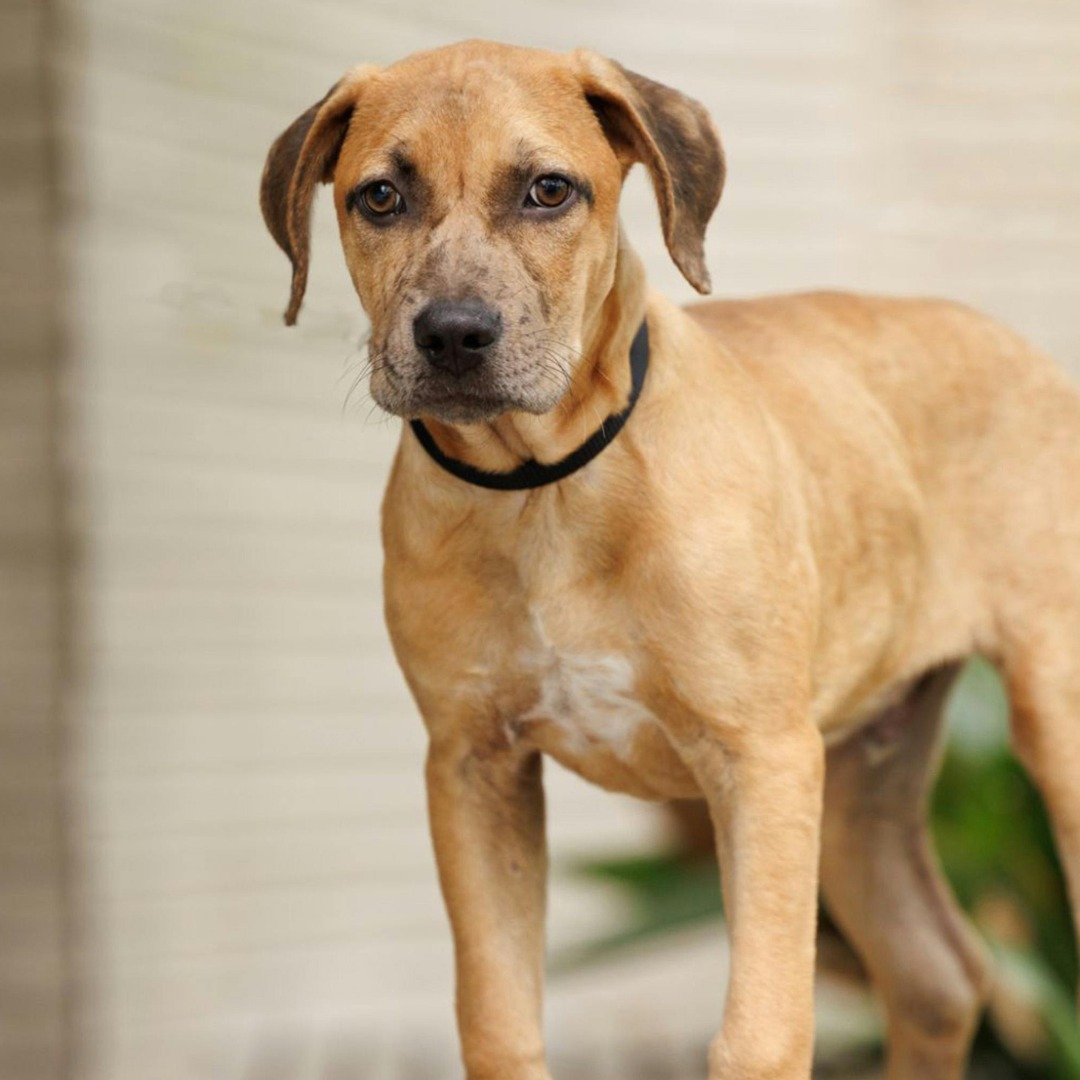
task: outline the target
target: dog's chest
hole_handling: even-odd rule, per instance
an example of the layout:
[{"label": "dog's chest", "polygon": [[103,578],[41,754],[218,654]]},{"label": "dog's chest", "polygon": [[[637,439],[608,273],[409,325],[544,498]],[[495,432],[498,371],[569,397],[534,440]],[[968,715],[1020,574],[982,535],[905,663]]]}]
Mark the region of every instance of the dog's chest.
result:
[{"label": "dog's chest", "polygon": [[625,760],[629,755],[634,738],[641,726],[655,724],[656,718],[636,695],[634,666],[628,656],[620,653],[560,650],[552,646],[526,650],[520,658],[522,672],[537,685],[537,701],[518,720],[522,726],[546,722],[559,729],[567,749],[581,753],[593,747],[603,747]]},{"label": "dog's chest", "polygon": [[644,702],[639,660],[629,644],[605,634],[591,638],[587,634],[559,633],[559,620],[531,608],[528,642],[513,656],[517,677],[525,681],[529,705],[509,722],[515,737],[527,740],[572,769],[600,785],[651,797],[670,788],[670,773],[681,771],[656,715]]}]

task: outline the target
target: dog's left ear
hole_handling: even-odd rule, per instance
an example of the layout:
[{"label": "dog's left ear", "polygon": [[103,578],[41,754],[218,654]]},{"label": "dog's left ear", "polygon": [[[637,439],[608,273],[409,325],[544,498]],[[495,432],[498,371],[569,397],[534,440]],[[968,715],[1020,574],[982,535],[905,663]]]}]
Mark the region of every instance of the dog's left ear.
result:
[{"label": "dog's left ear", "polygon": [[627,167],[638,160],[648,168],[658,201],[665,240],[670,255],[686,279],[701,294],[712,289],[704,257],[704,232],[720,197],[725,177],[725,161],[719,136],[705,107],[687,96],[626,69],[619,64],[585,49],[571,54],[587,98],[618,156]]},{"label": "dog's left ear", "polygon": [[289,303],[285,313],[285,324],[294,325],[304,295],[309,267],[311,213],[317,183],[331,183],[339,154],[362,84],[374,68],[366,65],[351,70],[318,102],[299,116],[272,144],[262,173],[260,203],[265,223],[277,243],[289,258],[292,265],[292,283]]}]

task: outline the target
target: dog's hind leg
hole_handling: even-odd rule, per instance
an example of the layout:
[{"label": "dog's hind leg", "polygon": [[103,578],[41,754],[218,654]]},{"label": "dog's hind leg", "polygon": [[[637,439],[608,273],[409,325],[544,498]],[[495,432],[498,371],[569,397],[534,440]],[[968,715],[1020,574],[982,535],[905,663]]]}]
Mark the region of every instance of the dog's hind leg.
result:
[{"label": "dog's hind leg", "polygon": [[1029,627],[1020,646],[1010,649],[1002,661],[1012,709],[1012,738],[1015,752],[1039,790],[1047,810],[1069,889],[1074,926],[1080,939],[1080,612],[1059,619],[1043,608],[1038,631]]},{"label": "dog's hind leg", "polygon": [[888,1015],[888,1080],[957,1080],[964,1075],[966,1057],[988,989],[988,967],[984,953],[939,871],[926,822],[926,799],[937,767],[943,706],[959,666],[948,666],[925,677],[904,701],[827,754],[821,888],[832,916],[863,959]]}]

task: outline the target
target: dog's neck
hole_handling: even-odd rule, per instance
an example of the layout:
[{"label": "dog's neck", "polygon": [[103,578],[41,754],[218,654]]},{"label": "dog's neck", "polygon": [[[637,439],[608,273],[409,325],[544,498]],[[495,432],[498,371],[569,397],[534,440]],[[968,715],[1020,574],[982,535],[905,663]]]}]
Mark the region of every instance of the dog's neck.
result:
[{"label": "dog's neck", "polygon": [[644,317],[646,298],[645,272],[640,259],[624,240],[621,230],[611,288],[585,324],[582,339],[582,358],[573,371],[569,386],[552,411],[539,415],[517,412],[506,413],[489,422],[473,424],[449,424],[426,417],[422,420],[444,454],[486,472],[507,472],[530,460],[546,463],[562,460],[590,437],[606,418],[621,411],[627,404],[631,389],[631,374],[628,359],[630,347]]}]

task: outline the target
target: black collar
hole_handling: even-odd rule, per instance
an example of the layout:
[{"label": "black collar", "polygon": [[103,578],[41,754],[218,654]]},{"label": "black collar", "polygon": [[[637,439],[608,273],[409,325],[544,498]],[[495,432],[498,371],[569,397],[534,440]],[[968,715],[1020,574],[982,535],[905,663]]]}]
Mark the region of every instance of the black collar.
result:
[{"label": "black collar", "polygon": [[481,487],[498,490],[524,490],[540,487],[563,479],[581,468],[597,456],[617,435],[634,409],[643,385],[649,362],[649,348],[647,324],[643,321],[631,345],[630,358],[632,384],[628,403],[620,413],[608,417],[588,439],[568,455],[557,462],[546,464],[530,459],[509,472],[493,472],[482,470],[446,455],[420,420],[410,420],[410,425],[420,443],[435,462],[448,472],[465,481]]}]

